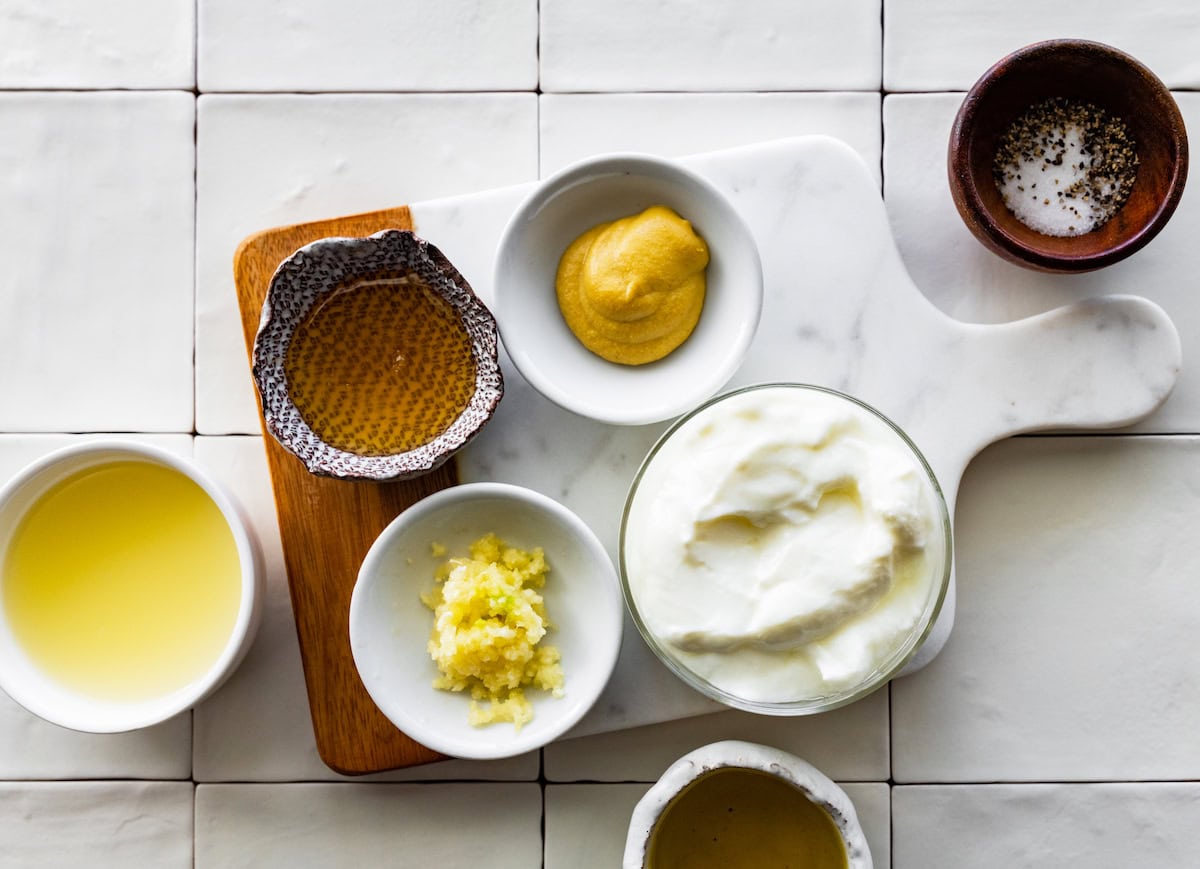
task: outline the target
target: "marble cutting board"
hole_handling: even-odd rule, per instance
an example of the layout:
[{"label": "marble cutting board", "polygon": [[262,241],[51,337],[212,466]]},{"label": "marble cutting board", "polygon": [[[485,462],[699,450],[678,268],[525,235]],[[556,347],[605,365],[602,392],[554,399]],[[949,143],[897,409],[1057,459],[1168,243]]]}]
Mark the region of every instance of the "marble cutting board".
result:
[{"label": "marble cutting board", "polygon": [[[953,517],[958,484],[969,460],[987,445],[1010,435],[1044,429],[1103,428],[1129,425],[1155,410],[1169,396],[1181,366],[1180,336],[1164,311],[1146,299],[1124,296],[1085,301],[1014,323],[982,326],[955,321],[929,303],[907,274],[894,243],[880,192],[867,166],[848,145],[828,137],[800,137],[690,157],[681,161],[717,184],[746,219],[760,246],[766,292],[760,327],[748,357],[728,386],[783,380],[819,384],[854,395],[880,409],[908,433],[934,468]],[[543,398],[503,359],[507,394],[489,428],[457,458],[461,481],[498,480],[530,486],[570,506],[595,529],[614,559],[625,494],[643,456],[666,426],[610,427],[577,417]],[[653,657],[628,616],[621,655],[612,681],[589,715],[568,735],[584,735],[664,721],[723,708],[686,687]],[[532,184],[492,192],[410,205],[415,232],[436,243],[469,279],[485,303],[491,302],[492,259],[503,227]],[[932,635],[905,672],[918,670],[940,652],[954,623],[954,579]]]},{"label": "marble cutting board", "polygon": [[[1151,413],[1170,393],[1180,369],[1180,339],[1163,310],[1147,300],[1126,295],[1083,302],[1012,324],[976,325],[954,321],[929,303],[907,275],[893,241],[879,190],[867,166],[847,145],[827,137],[803,137],[685,158],[682,162],[710,179],[745,217],[759,244],[766,284],[762,321],[749,355],[728,386],[783,380],[825,385],[852,394],[875,406],[904,428],[928,459],[945,493],[952,517],[959,480],[969,460],[986,445],[1009,435],[1041,429],[1100,428],[1127,425]],[[499,480],[529,486],[565,503],[593,527],[614,558],[626,491],[642,458],[667,424],[623,428],[602,425],[562,410],[532,390],[502,353],[507,392],[493,421],[456,460],[460,481]],[[689,689],[655,659],[627,616],[621,654],[614,677],[593,709],[568,736],[604,732],[685,717],[724,708]],[[405,216],[418,234],[436,244],[462,272],[484,302],[491,304],[493,257],[504,225],[533,185],[520,186],[409,205]],[[923,667],[942,649],[954,622],[954,578],[934,631],[905,673]],[[346,643],[346,637],[328,637],[321,642]]]}]

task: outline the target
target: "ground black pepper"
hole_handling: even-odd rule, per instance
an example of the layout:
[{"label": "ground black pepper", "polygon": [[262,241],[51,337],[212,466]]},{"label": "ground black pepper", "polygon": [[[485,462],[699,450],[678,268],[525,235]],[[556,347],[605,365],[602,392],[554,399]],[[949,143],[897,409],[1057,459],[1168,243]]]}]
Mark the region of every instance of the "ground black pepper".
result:
[{"label": "ground black pepper", "polygon": [[[1034,105],[1011,125],[1000,140],[993,163],[994,178],[1007,206],[1021,220],[1035,230],[1054,235],[1072,235],[1093,230],[1108,221],[1126,201],[1136,179],[1138,160],[1136,145],[1123,121],[1092,104],[1059,97]],[[1059,190],[1054,200],[1034,193],[1025,200],[1015,194],[1026,192],[1025,176],[1034,173],[1045,174],[1048,169]],[[1034,191],[1037,182],[1030,182],[1029,189]]]}]

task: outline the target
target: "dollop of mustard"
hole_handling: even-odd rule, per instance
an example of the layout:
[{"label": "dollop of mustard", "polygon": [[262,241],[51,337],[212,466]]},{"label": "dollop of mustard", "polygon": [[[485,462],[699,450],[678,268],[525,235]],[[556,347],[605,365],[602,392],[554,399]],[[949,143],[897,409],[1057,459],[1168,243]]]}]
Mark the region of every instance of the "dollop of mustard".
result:
[{"label": "dollop of mustard", "polygon": [[557,300],[567,326],[587,349],[611,362],[638,366],[663,358],[680,346],[693,332],[704,306],[709,249],[688,221],[664,206],[653,206],[638,214],[595,226],[575,239],[560,258],[556,281]]}]

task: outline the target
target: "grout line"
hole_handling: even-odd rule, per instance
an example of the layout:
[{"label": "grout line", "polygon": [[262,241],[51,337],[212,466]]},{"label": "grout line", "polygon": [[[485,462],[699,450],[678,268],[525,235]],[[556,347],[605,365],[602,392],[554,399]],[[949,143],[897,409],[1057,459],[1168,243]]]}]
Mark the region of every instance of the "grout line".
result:
[{"label": "grout line", "polygon": [[192,9],[193,39],[193,89],[198,95],[199,91],[199,78],[198,74],[199,66],[199,33],[200,21],[199,4],[200,0],[193,0]]},{"label": "grout line", "polygon": [[192,367],[193,393],[192,436],[198,434],[199,390],[198,375],[199,371],[198,356],[198,339],[199,335],[198,316],[199,288],[198,259],[198,232],[199,228],[198,193],[199,153],[198,149],[199,115],[198,96],[193,95],[193,216],[192,253],[193,262],[191,288],[193,321],[192,328]]},{"label": "grout line", "polygon": [[541,119],[542,95],[541,28],[542,17],[541,12],[541,0],[537,0],[536,9],[537,24],[535,39],[535,61],[536,67],[535,88],[534,92],[536,101],[536,172],[538,180],[543,177],[542,168],[542,132]]},{"label": "grout line", "polygon": [[[879,131],[879,163],[880,195],[884,205],[885,217],[887,217],[887,177],[885,169],[886,130],[884,119],[886,60],[886,0],[880,0],[880,28]],[[895,828],[892,797],[894,784],[895,739],[893,707],[893,685],[891,679],[887,684],[887,718],[888,772],[887,793],[888,839],[888,865],[895,866]],[[889,225],[888,231],[894,236]]]}]

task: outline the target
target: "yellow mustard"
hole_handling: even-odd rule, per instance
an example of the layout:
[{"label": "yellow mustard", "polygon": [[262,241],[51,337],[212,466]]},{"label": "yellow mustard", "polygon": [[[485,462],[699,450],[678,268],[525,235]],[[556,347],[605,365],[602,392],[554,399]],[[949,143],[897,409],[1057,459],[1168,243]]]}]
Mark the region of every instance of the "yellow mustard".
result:
[{"label": "yellow mustard", "polygon": [[556,278],[557,300],[566,323],[582,344],[595,354],[615,363],[638,365],[661,359],[681,345],[694,330],[704,304],[709,253],[707,245],[695,232],[690,223],[666,207],[652,206],[639,214],[595,226],[575,239],[561,257]]}]

